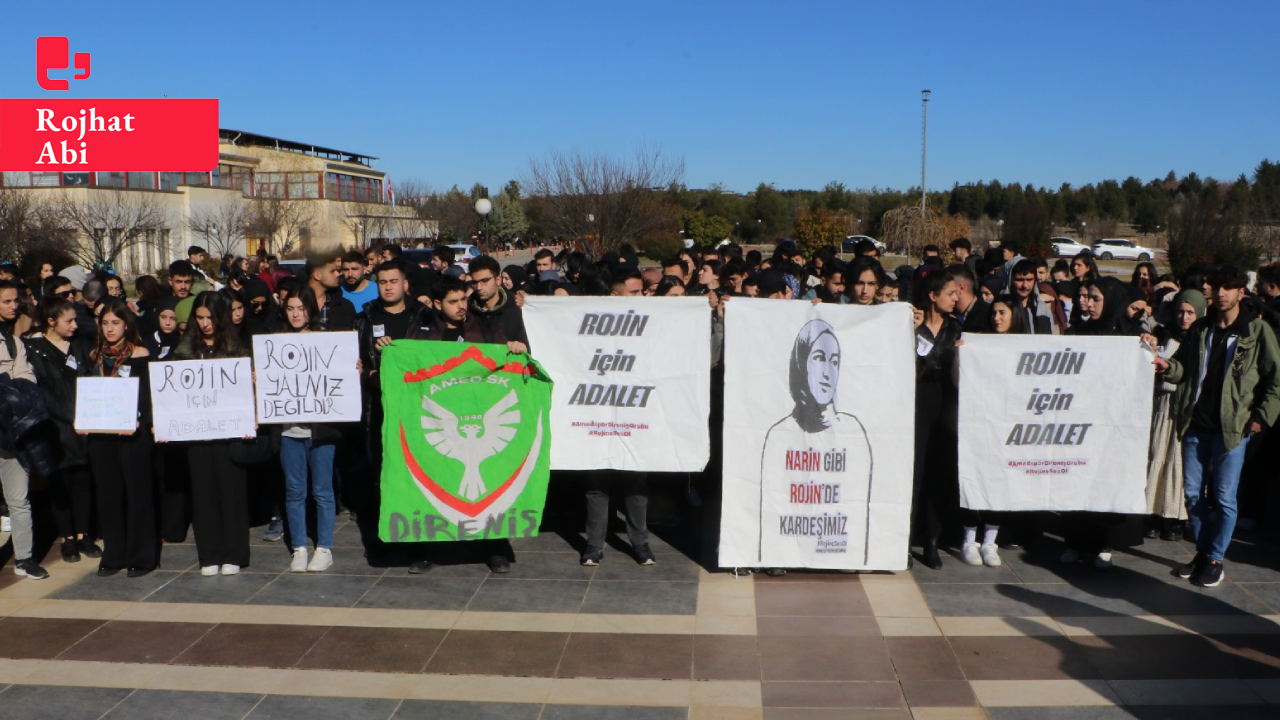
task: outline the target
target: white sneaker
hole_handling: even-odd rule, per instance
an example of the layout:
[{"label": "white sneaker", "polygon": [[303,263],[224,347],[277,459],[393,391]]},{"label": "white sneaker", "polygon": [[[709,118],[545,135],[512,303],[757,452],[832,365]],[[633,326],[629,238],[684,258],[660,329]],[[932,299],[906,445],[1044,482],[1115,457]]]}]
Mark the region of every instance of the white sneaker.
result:
[{"label": "white sneaker", "polygon": [[1067,564],[1073,564],[1079,562],[1080,558],[1079,554],[1075,549],[1068,547],[1062,554],[1060,557],[1060,562]]},{"label": "white sneaker", "polygon": [[1001,567],[1002,561],[998,552],[998,546],[993,543],[989,544],[981,544],[980,549],[982,563],[989,567]]},{"label": "white sneaker", "polygon": [[294,549],[290,566],[290,572],[299,573],[307,572],[308,566],[308,555],[306,547],[299,547]]},{"label": "white sneaker", "polygon": [[219,574],[219,566],[215,565],[210,566],[205,566],[201,568],[201,575],[207,577],[215,576]]},{"label": "white sneaker", "polygon": [[239,565],[231,564],[225,564],[221,566],[221,574],[225,576],[239,574],[241,569]]},{"label": "white sneaker", "polygon": [[327,548],[316,548],[315,553],[310,562],[305,569],[309,572],[322,572],[333,566],[333,560],[331,550]]},{"label": "white sneaker", "polygon": [[1113,566],[1112,553],[1110,552],[1100,552],[1094,559],[1093,563],[1096,568],[1101,569],[1108,569]]},{"label": "white sneaker", "polygon": [[0,532],[12,532],[12,524],[10,516],[0,516]]},{"label": "white sneaker", "polygon": [[979,566],[983,565],[983,560],[978,543],[974,542],[967,542],[963,544],[961,552],[961,559],[965,564],[973,566]]}]

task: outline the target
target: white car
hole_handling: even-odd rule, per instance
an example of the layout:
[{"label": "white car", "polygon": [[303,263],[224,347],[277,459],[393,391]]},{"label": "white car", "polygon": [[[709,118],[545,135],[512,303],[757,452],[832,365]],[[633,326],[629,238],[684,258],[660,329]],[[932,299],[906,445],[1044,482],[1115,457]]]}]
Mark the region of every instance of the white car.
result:
[{"label": "white car", "polygon": [[1098,258],[1103,260],[1118,259],[1141,261],[1149,261],[1156,255],[1154,250],[1140,246],[1129,240],[1117,238],[1104,238],[1093,243],[1092,252]]},{"label": "white car", "polygon": [[841,253],[852,253],[857,244],[863,240],[870,240],[883,255],[887,250],[885,243],[865,235],[852,235],[846,237],[842,243]]},{"label": "white car", "polygon": [[468,244],[448,245],[455,252],[454,263],[461,266],[465,270],[469,269],[469,264],[473,258],[479,257],[482,254],[475,245]]},{"label": "white car", "polygon": [[1063,237],[1052,237],[1051,240],[1056,256],[1061,258],[1074,257],[1082,251],[1092,250],[1089,246],[1084,245],[1071,238]]}]

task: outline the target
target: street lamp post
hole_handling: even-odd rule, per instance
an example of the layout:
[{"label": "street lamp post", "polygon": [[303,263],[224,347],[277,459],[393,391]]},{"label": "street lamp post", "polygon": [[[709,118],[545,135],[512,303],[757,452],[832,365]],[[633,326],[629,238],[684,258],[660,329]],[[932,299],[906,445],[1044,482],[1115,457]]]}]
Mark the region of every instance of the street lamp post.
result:
[{"label": "street lamp post", "polygon": [[921,184],[922,193],[921,208],[921,218],[925,216],[927,208],[927,103],[929,102],[931,91],[927,89],[922,90],[922,154],[921,173],[922,177]]},{"label": "street lamp post", "polygon": [[1003,233],[1002,235],[1003,227],[1005,220],[1003,219],[997,220],[998,232],[998,238],[1002,243]]},{"label": "street lamp post", "polygon": [[488,236],[489,234],[488,217],[492,209],[492,204],[490,200],[486,198],[480,198],[475,201],[474,208],[484,221],[484,230],[481,244],[484,248],[484,243],[489,240]]}]

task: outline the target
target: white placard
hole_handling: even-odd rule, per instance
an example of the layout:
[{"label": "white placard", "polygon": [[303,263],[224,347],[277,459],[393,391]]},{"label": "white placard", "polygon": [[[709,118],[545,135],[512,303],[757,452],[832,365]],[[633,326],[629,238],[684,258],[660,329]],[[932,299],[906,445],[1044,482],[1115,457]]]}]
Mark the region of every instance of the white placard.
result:
[{"label": "white placard", "polygon": [[710,361],[711,311],[705,298],[589,297],[528,297],[522,312],[533,355],[553,379],[551,469],[578,470],[605,469],[663,472],[701,472],[709,459]]},{"label": "white placard", "polygon": [[760,567],[905,570],[908,552],[914,447],[915,345],[910,306],[902,302],[871,307],[735,298],[726,309],[724,471],[719,564],[723,567]]},{"label": "white placard", "polygon": [[154,433],[157,440],[176,442],[241,438],[255,435],[255,402],[253,390],[251,363],[249,358],[153,362],[149,371]]},{"label": "white placard", "polygon": [[1030,335],[967,335],[958,355],[960,364],[959,413],[959,473],[961,506],[973,509],[1024,511],[1041,510],[1146,513],[1145,491],[1151,422],[1153,381],[1152,354],[1137,338]]},{"label": "white placard", "polygon": [[78,377],[77,382],[74,428],[80,432],[91,432],[114,433],[135,431],[138,426],[138,409],[139,377]]},{"label": "white placard", "polygon": [[358,338],[356,332],[311,332],[261,335],[253,336],[253,362],[256,375],[256,395],[258,424],[293,424],[347,422],[358,422],[361,418],[361,390],[357,368],[358,356]]}]

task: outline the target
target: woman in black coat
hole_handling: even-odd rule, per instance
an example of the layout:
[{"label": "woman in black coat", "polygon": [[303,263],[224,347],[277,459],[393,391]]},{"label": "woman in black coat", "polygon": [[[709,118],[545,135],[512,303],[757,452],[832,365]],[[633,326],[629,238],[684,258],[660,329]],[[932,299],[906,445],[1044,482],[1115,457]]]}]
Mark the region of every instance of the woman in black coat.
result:
[{"label": "woman in black coat", "polygon": [[101,558],[102,552],[89,534],[92,505],[92,486],[86,438],[75,433],[74,424],[77,378],[88,372],[90,347],[83,339],[76,336],[77,324],[74,304],[65,298],[54,296],[45,299],[41,304],[35,330],[40,333],[24,338],[28,358],[44,396],[46,408],[57,430],[57,450],[58,470],[51,479],[53,517],[62,541],[60,551],[64,562],[79,562],[82,554],[91,558]]}]

